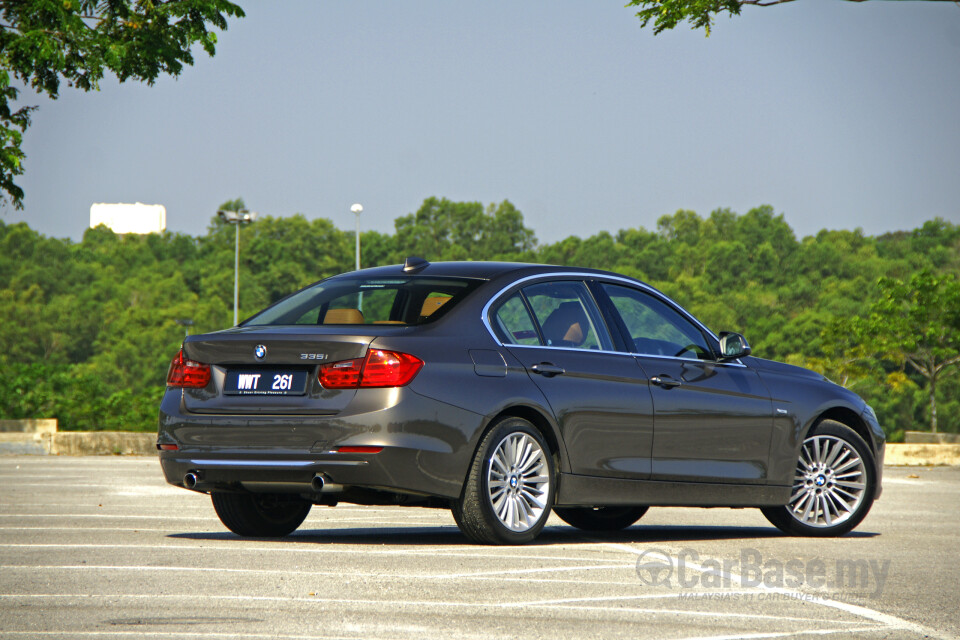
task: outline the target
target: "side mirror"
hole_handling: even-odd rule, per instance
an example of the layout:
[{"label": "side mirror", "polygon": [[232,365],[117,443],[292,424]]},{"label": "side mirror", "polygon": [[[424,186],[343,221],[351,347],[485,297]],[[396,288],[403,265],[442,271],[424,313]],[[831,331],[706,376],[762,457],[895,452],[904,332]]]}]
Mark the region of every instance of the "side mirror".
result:
[{"label": "side mirror", "polygon": [[720,332],[720,341],[721,361],[731,360],[751,355],[751,348],[745,337],[739,333],[727,332]]}]

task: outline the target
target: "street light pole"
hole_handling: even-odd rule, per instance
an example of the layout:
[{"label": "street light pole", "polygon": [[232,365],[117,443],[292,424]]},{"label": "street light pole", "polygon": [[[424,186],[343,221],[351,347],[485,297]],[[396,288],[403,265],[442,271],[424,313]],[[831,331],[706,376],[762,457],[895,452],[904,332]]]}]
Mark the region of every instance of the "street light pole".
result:
[{"label": "street light pole", "polygon": [[352,205],[351,210],[355,215],[356,219],[356,226],[355,239],[356,243],[355,252],[355,266],[356,270],[360,270],[360,214],[363,210],[362,204],[357,203]]},{"label": "street light pole", "polygon": [[179,325],[183,326],[185,329],[185,338],[189,336],[189,328],[194,325],[194,321],[191,319],[176,319],[175,322]]},{"label": "street light pole", "polygon": [[242,209],[238,211],[232,211],[218,210],[217,214],[226,224],[232,224],[236,227],[235,234],[235,266],[234,301],[234,316],[233,323],[235,327],[238,323],[239,280],[239,230],[241,224],[249,224],[253,222],[257,216],[257,212]]},{"label": "street light pole", "polygon": [[239,236],[240,224],[239,221],[234,224],[235,228],[235,266],[234,301],[234,311],[233,324],[235,327],[238,323],[238,309],[239,287],[238,272],[239,274]]}]

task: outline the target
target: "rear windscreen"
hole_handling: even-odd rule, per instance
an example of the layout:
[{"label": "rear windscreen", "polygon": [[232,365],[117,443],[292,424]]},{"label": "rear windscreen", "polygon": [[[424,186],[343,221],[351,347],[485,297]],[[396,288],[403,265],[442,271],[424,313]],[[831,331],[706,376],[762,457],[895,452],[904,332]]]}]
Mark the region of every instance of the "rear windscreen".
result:
[{"label": "rear windscreen", "polygon": [[433,321],[446,313],[484,281],[471,279],[405,276],[392,278],[334,278],[306,288],[284,299],[244,322],[242,326],[273,325],[334,325],[355,324],[418,325]]}]

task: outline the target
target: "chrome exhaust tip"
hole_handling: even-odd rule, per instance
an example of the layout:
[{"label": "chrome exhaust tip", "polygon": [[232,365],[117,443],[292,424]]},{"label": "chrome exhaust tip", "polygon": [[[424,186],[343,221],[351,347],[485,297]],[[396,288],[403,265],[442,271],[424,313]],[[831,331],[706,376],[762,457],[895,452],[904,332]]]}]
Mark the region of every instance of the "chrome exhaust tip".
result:
[{"label": "chrome exhaust tip", "polygon": [[198,473],[193,472],[189,472],[184,476],[183,483],[184,487],[188,489],[195,489],[199,481],[199,477]]},{"label": "chrome exhaust tip", "polygon": [[320,474],[316,474],[311,483],[311,486],[314,492],[321,493],[323,490],[325,483],[324,477]]}]

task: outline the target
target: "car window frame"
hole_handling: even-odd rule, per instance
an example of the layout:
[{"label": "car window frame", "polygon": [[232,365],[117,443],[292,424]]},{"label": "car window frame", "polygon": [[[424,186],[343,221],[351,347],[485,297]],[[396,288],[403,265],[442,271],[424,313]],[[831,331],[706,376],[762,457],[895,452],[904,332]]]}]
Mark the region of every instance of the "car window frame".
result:
[{"label": "car window frame", "polygon": [[[577,271],[558,271],[554,272],[528,275],[506,284],[496,293],[490,296],[481,311],[480,318],[492,339],[501,347],[514,346],[526,348],[569,349],[565,347],[560,347],[525,345],[516,345],[502,341],[494,329],[489,319],[491,311],[504,296],[508,296],[520,289],[528,283],[540,280],[559,279],[579,279],[587,283],[596,302],[598,296],[594,291],[595,284],[601,282],[624,285],[652,295],[675,310],[698,327],[706,338],[714,354],[719,354],[719,338],[705,325],[662,292],[644,282],[614,274],[596,273]],[[621,350],[613,351],[587,351],[591,353],[603,353],[644,357],[676,359],[669,356],[647,356],[639,353],[627,343],[618,345]],[[601,313],[605,313],[604,321],[609,325],[608,329],[616,342],[619,333],[621,342],[628,332],[618,326],[615,333],[609,327],[615,317],[619,323],[619,314],[608,315],[604,307],[600,306]],[[712,362],[718,366],[744,368],[748,366],[739,359],[733,360],[716,360]],[[604,304],[612,305],[608,298]]]},{"label": "car window frame", "polygon": [[[483,323],[501,346],[510,347],[568,350],[584,353],[627,353],[616,350],[622,347],[619,331],[610,326],[608,319],[595,295],[586,274],[578,273],[549,273],[529,276],[516,281],[492,296],[485,306],[482,315]],[[585,302],[588,306],[592,305],[593,309],[584,309],[597,332],[605,331],[607,340],[613,346],[613,350],[603,348],[603,338],[597,335],[599,349],[586,349],[579,347],[548,345],[544,336],[542,327],[524,291],[528,287],[550,282],[569,282],[581,285],[586,296]],[[540,344],[536,345],[525,345],[506,340],[497,327],[495,316],[500,307],[516,294],[519,295],[536,330]]]}]

